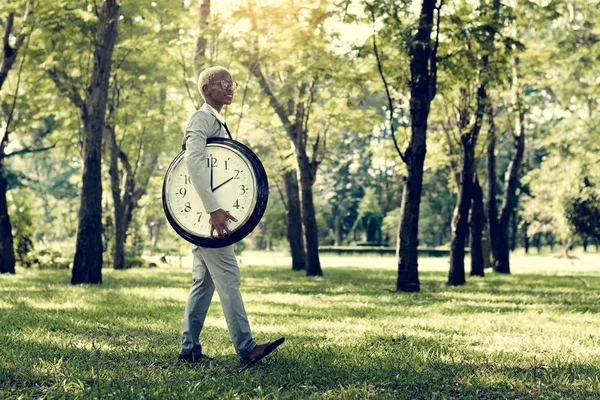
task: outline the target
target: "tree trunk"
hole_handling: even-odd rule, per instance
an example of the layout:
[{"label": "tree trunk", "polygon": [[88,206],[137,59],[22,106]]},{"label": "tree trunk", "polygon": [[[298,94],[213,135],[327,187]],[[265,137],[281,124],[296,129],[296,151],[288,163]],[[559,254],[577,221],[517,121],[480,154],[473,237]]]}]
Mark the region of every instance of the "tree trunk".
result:
[{"label": "tree trunk", "polygon": [[484,216],[483,193],[476,174],[475,174],[472,187],[472,198],[471,223],[471,269],[470,276],[479,276],[483,277],[485,268],[483,240],[484,230]]},{"label": "tree trunk", "polygon": [[108,86],[112,62],[112,55],[117,35],[117,26],[119,15],[119,3],[115,0],[106,0],[103,4],[100,13],[96,47],[94,53],[94,64],[90,84],[86,93],[86,108],[84,112],[83,174],[76,247],[71,280],[72,284],[88,283],[97,284],[102,282],[102,202],[101,155],[103,131],[104,131]]},{"label": "tree trunk", "polygon": [[334,245],[337,246],[341,246],[343,240],[342,223],[342,217],[340,213],[340,211],[336,206],[336,210],[334,222]]},{"label": "tree trunk", "polygon": [[[4,170],[3,161],[5,154],[5,149],[9,142],[10,122],[7,122],[7,126],[4,127],[2,136],[0,136],[0,274],[8,273],[15,274],[15,255],[11,221],[8,211],[7,197],[8,185]],[[6,20],[2,19],[0,23],[3,27],[3,36],[2,47],[0,50],[0,93],[9,73],[16,61],[21,47],[25,44],[26,35],[24,31],[29,30],[24,28],[26,20],[30,14],[31,5],[31,1],[26,1],[21,21],[22,25],[20,30],[16,30],[14,26],[16,9],[9,11]],[[6,118],[10,121],[12,114]],[[16,101],[17,93],[14,94]]]},{"label": "tree trunk", "polygon": [[487,114],[488,114],[489,127],[487,138],[487,201],[488,223],[490,243],[490,247],[492,259],[492,265],[494,264],[494,260],[498,258],[497,250],[498,224],[497,187],[496,178],[496,156],[495,152],[496,144],[496,132],[494,118],[494,110],[490,107]]},{"label": "tree trunk", "polygon": [[410,69],[411,73],[410,84],[411,92],[409,105],[411,122],[411,135],[409,145],[403,157],[407,167],[407,176],[403,192],[397,249],[398,278],[396,284],[397,291],[410,292],[420,292],[420,284],[418,276],[418,226],[423,179],[423,168],[426,152],[426,138],[428,117],[431,103],[436,94],[437,60],[436,56],[437,48],[437,40],[435,49],[431,45],[431,35],[433,27],[435,0],[424,0],[421,8],[418,28],[410,48]]},{"label": "tree trunk", "polygon": [[0,274],[8,273],[15,274],[15,256],[11,222],[8,210],[7,197],[8,183],[4,175],[4,170],[2,165],[0,162]]},{"label": "tree trunk", "polygon": [[509,221],[516,202],[516,189],[518,185],[518,174],[524,151],[524,127],[523,123],[524,115],[523,111],[519,111],[518,119],[520,123],[518,134],[514,136],[514,145],[513,155],[505,175],[504,190],[504,195],[501,214],[497,225],[498,229],[497,236],[497,245],[496,252],[497,256],[494,262],[494,272],[510,274],[510,259],[509,254],[510,250],[509,235]]},{"label": "tree trunk", "polygon": [[492,269],[491,254],[490,238],[489,229],[489,225],[486,217],[484,204],[482,198],[482,205],[484,214],[483,215],[484,222],[482,238],[482,250],[484,269]]},{"label": "tree trunk", "polygon": [[462,146],[462,164],[460,174],[460,186],[456,205],[452,221],[452,235],[450,247],[450,267],[447,285],[457,286],[465,284],[465,267],[464,262],[466,238],[468,226],[469,211],[471,204],[471,187],[473,183],[474,149],[473,144],[467,135],[461,136]]},{"label": "tree trunk", "polygon": [[518,203],[519,199],[517,196],[516,199],[515,204],[516,202],[515,208],[512,213],[510,227],[510,250],[513,251],[515,250],[517,245],[518,229]]},{"label": "tree trunk", "polygon": [[106,130],[109,150],[109,174],[110,178],[114,212],[114,246],[113,265],[114,269],[119,270],[125,269],[125,250],[126,232],[124,228],[124,207],[121,196],[121,178],[118,167],[119,153],[119,149],[116,142],[116,134],[113,126],[107,126]]},{"label": "tree trunk", "polygon": [[418,274],[418,226],[422,185],[423,164],[425,149],[423,149],[422,161],[416,163],[409,171],[403,192],[400,220],[397,245],[398,275],[396,286],[397,291],[406,292],[420,292],[420,284]]},{"label": "tree trunk", "polygon": [[292,270],[297,271],[302,270],[306,270],[306,254],[304,242],[303,226],[300,199],[297,171],[294,170],[284,173],[284,179],[287,201],[287,223],[288,221],[287,238],[289,243],[292,260]]},{"label": "tree trunk", "polygon": [[306,262],[306,276],[323,276],[318,251],[318,230],[316,220],[316,214],[313,199],[313,186],[315,178],[312,173],[312,169],[307,156],[301,152],[297,156],[300,172],[300,184],[302,216],[305,237],[306,253],[307,257]]},{"label": "tree trunk", "polygon": [[530,239],[528,233],[529,225],[528,223],[524,223],[523,232],[523,245],[525,253],[525,254],[529,254],[530,243]]},{"label": "tree trunk", "polygon": [[515,207],[517,200],[516,192],[519,181],[519,173],[520,167],[523,157],[525,145],[525,129],[524,118],[525,114],[522,102],[518,78],[518,73],[519,59],[515,57],[513,71],[513,81],[512,85],[514,98],[513,101],[516,109],[515,126],[515,130],[513,134],[513,148],[511,160],[505,174],[504,183],[504,195],[499,219],[497,221],[497,231],[496,256],[494,260],[494,271],[500,273],[510,274],[510,257],[509,226],[511,215]]},{"label": "tree trunk", "polygon": [[211,4],[211,0],[201,0],[199,24],[200,31],[200,35],[197,40],[196,45],[196,51],[194,57],[195,86],[194,86],[196,95],[200,105],[204,102],[202,97],[200,94],[199,89],[197,84],[200,72],[202,72],[206,55],[206,49],[208,40],[206,36],[206,32],[208,25],[208,19],[210,15]]}]

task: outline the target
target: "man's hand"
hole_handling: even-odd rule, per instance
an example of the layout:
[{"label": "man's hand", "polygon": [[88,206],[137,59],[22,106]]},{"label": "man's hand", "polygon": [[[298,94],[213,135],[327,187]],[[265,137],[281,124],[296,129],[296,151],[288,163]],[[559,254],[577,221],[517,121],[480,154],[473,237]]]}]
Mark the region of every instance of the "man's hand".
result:
[{"label": "man's hand", "polygon": [[229,220],[237,223],[237,219],[233,217],[230,213],[220,208],[210,213],[210,217],[209,222],[211,226],[210,231],[210,237],[214,239],[214,231],[216,231],[218,237],[221,238],[231,233],[226,223]]}]

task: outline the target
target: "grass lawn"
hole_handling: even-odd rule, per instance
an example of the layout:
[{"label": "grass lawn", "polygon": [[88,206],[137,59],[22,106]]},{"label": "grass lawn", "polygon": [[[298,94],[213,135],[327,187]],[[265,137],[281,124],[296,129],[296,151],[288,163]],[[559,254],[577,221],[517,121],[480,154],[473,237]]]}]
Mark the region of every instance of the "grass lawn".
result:
[{"label": "grass lawn", "polygon": [[191,276],[190,269],[171,266],[123,271],[104,270],[104,285],[97,287],[69,285],[69,271],[18,270],[16,276],[0,276],[0,399],[36,398],[179,399],[195,398],[244,399],[302,399],[379,399],[517,399],[600,399],[600,267],[600,256],[591,256],[575,262],[539,257],[518,256],[512,277],[489,274],[484,278],[469,278],[466,286],[455,288],[445,286],[447,259],[422,259],[421,294],[399,294],[393,292],[396,275],[392,261],[382,258],[369,261],[352,259],[324,268],[325,277],[309,279],[278,264],[259,265],[242,262],[242,288],[254,336],[259,342],[284,334],[288,340],[279,350],[251,369],[238,374],[238,364],[216,295],[202,337],[205,352],[217,358],[212,364],[195,367],[176,363],[181,320]]}]

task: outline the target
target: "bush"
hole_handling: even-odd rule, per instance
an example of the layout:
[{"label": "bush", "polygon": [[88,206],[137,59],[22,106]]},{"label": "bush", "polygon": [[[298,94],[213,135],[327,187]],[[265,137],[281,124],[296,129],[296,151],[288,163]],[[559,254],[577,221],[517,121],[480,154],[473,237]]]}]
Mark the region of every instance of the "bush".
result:
[{"label": "bush", "polygon": [[125,269],[136,268],[143,268],[147,267],[147,263],[144,259],[140,257],[130,256],[126,256],[125,259]]},{"label": "bush", "polygon": [[46,249],[42,249],[41,251],[35,252],[30,253],[29,255],[32,265],[37,265],[39,269],[69,269],[71,265],[72,261],[72,256],[65,257],[63,253],[53,250]]},{"label": "bush", "polygon": [[244,250],[245,250],[246,246],[243,240],[240,241],[234,244],[234,253],[239,256],[240,255],[241,255]]}]

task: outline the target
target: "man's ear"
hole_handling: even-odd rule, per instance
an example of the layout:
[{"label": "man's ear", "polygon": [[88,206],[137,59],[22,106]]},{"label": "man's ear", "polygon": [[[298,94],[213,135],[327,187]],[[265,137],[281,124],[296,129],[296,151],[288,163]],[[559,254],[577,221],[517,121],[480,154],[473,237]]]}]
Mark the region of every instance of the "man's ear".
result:
[{"label": "man's ear", "polygon": [[203,85],[201,89],[203,94],[206,94],[204,95],[208,94],[208,85],[206,84],[204,85]]}]

